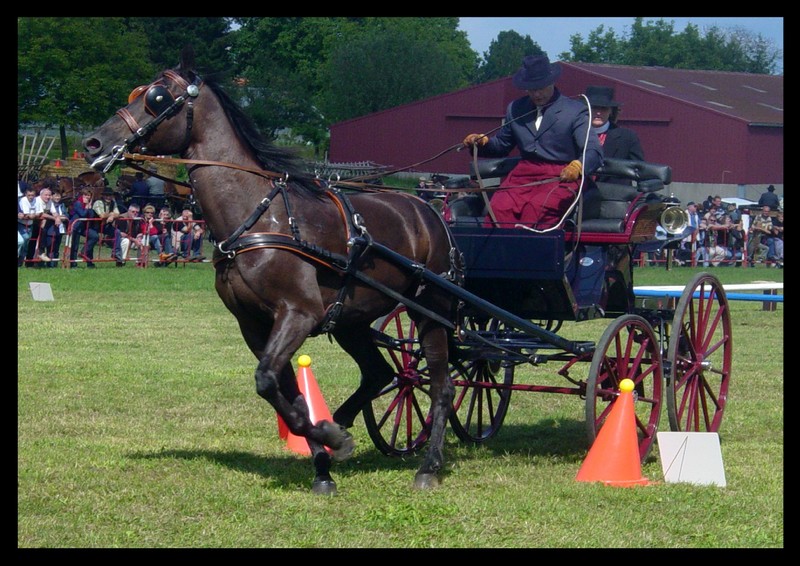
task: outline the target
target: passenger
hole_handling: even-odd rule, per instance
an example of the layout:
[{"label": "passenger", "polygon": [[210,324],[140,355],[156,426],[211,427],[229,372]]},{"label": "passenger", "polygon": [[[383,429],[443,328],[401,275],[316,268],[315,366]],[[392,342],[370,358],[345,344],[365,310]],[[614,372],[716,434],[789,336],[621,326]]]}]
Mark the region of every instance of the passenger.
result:
[{"label": "passenger", "polygon": [[[614,101],[614,91],[613,87],[597,86],[588,86],[585,93],[591,107],[592,123],[592,130],[597,134],[603,149],[604,158],[609,158],[644,161],[644,153],[638,136],[633,130],[621,127],[616,124],[619,115],[621,103]],[[608,182],[617,184],[632,185],[632,180],[600,175],[595,180],[601,182]]]},{"label": "passenger", "polygon": [[[484,134],[469,134],[463,141],[463,145],[470,148],[476,146],[480,157],[505,157],[515,148],[519,149],[522,159],[503,181],[491,199],[491,209],[499,226],[511,227],[518,223],[538,229],[554,228],[560,225],[576,199],[582,174],[587,185],[591,182],[589,176],[602,164],[603,152],[598,136],[590,131],[590,116],[585,104],[562,95],[554,84],[562,72],[559,64],[551,64],[546,55],[526,56],[522,66],[513,77],[514,87],[527,92],[526,96],[516,99],[508,105],[504,124],[497,134],[490,139]],[[491,212],[484,221],[487,226],[494,225]],[[585,163],[580,162],[585,150]]]}]

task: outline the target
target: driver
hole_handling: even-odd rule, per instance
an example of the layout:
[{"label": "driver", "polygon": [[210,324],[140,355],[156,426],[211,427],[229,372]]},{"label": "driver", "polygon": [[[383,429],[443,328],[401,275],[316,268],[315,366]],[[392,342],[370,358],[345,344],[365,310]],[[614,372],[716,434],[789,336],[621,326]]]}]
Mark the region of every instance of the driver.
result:
[{"label": "driver", "polygon": [[[516,147],[520,150],[522,159],[503,181],[491,199],[491,208],[499,226],[511,227],[518,223],[537,229],[558,227],[578,194],[582,174],[587,184],[592,183],[589,175],[602,165],[603,151],[597,134],[589,130],[591,122],[587,107],[579,101],[563,96],[554,84],[561,73],[561,67],[556,63],[552,65],[546,55],[525,57],[522,66],[513,77],[513,86],[526,92],[526,96],[516,99],[508,105],[504,125],[492,139],[483,134],[469,134],[463,141],[463,145],[470,148],[476,146],[479,157],[505,157]],[[489,214],[483,222],[488,226],[494,225]]]}]

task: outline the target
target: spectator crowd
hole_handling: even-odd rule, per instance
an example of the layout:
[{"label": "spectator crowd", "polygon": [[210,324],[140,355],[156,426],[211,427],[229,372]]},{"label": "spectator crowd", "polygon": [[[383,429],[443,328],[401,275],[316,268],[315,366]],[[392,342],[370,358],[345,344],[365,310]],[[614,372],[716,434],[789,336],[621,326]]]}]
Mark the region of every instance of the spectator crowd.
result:
[{"label": "spectator crowd", "polygon": [[675,255],[675,261],[680,265],[696,265],[709,266],[732,265],[741,266],[745,261],[748,266],[763,265],[767,267],[783,268],[783,211],[780,206],[780,202],[774,192],[774,188],[771,184],[758,203],[745,214],[732,203],[724,204],[721,196],[710,196],[700,205],[694,202],[687,203],[686,210],[690,225],[696,230],[684,239]]},{"label": "spectator crowd", "polygon": [[[55,179],[45,179],[37,187],[18,179],[18,267],[56,267],[61,256],[73,269],[82,261],[88,269],[94,269],[102,248],[110,248],[108,261],[113,261],[117,267],[124,267],[128,261],[135,260],[138,266],[147,266],[152,249],[154,266],[160,267],[179,262],[200,262],[206,259],[202,254],[206,230],[203,220],[195,220],[191,206],[185,206],[178,218],[173,219],[170,207],[165,204],[163,183],[142,184],[154,191],[145,195],[140,186],[125,198],[106,185],[97,199],[91,188],[84,187],[75,193],[70,203],[66,203]],[[153,203],[161,203],[158,217]]]}]

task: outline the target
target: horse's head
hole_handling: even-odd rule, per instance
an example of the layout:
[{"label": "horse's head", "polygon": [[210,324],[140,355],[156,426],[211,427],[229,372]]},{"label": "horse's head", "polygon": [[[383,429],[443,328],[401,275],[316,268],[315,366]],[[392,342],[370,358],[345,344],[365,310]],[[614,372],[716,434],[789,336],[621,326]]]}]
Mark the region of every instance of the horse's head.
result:
[{"label": "horse's head", "polygon": [[117,162],[122,160],[125,153],[136,152],[147,154],[171,155],[180,153],[188,146],[192,130],[194,100],[199,96],[202,85],[201,79],[193,70],[193,53],[189,50],[184,50],[181,63],[177,68],[164,70],[152,83],[135,88],[129,96],[127,106],[119,110],[98,129],[83,140],[87,161],[92,168],[106,172]]}]

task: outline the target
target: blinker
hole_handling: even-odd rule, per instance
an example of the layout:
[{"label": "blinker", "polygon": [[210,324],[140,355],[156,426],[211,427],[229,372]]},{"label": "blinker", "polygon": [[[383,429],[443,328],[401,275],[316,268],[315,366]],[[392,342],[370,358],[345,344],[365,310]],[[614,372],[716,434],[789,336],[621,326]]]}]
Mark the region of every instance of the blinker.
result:
[{"label": "blinker", "polygon": [[145,96],[145,108],[152,116],[158,116],[168,108],[175,100],[173,96],[167,88],[161,85],[155,85],[149,88]]}]

